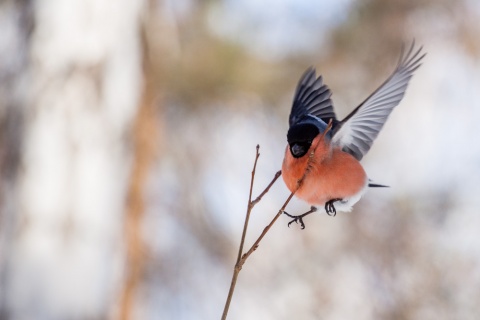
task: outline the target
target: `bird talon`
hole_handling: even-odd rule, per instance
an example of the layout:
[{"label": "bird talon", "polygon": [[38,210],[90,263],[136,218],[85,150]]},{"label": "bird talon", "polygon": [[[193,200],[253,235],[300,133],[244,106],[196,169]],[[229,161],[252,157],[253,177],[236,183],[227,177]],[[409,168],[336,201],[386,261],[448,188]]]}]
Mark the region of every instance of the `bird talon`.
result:
[{"label": "bird talon", "polygon": [[294,222],[298,224],[299,220],[300,221],[301,229],[305,229],[305,225],[303,221],[302,217],[294,217],[294,219],[290,221],[287,225],[289,228],[290,226],[293,222]]},{"label": "bird talon", "polygon": [[312,213],[317,211],[317,208],[313,206],[311,206],[310,210],[303,214],[295,216],[291,215],[285,211],[281,211],[290,218],[294,218],[287,224],[288,228],[294,222],[298,224],[299,223],[300,223],[301,229],[305,229],[305,225],[303,221],[303,218],[308,215]]},{"label": "bird talon", "polygon": [[333,199],[331,200],[326,202],[325,205],[325,210],[328,215],[331,216],[335,217],[336,215],[336,209],[334,205],[334,202],[342,200],[340,199]]},{"label": "bird talon", "polygon": [[295,216],[291,215],[285,211],[282,211],[284,214],[291,218],[294,218],[287,224],[288,228],[294,222],[298,224],[298,221],[300,221],[303,230],[304,228],[304,224],[302,218],[302,216]]},{"label": "bird talon", "polygon": [[301,229],[305,229],[305,225],[303,221],[302,217],[298,216],[297,217],[293,217],[295,218],[286,225],[289,227],[290,227],[290,225],[294,222],[298,224],[299,221],[300,223]]}]

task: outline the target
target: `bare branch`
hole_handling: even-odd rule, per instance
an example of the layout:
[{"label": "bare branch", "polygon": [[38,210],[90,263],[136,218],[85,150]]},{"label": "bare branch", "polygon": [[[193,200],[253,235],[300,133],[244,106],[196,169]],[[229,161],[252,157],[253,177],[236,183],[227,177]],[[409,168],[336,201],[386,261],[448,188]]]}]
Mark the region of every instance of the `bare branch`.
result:
[{"label": "bare branch", "polygon": [[251,211],[253,207],[251,199],[252,195],[254,180],[256,169],[257,162],[260,155],[259,150],[260,146],[258,144],[256,147],[256,155],[253,168],[251,174],[251,179],[249,195],[247,210],[243,231],[238,254],[237,259],[237,265],[240,260],[242,255],[245,238]]},{"label": "bare branch", "polygon": [[286,207],[296,192],[301,186],[306,176],[309,172],[313,161],[315,152],[319,142],[317,143],[310,153],[309,158],[303,176],[298,180],[296,189],[291,193],[283,205],[269,224],[265,227],[263,231],[248,251],[242,255],[250,214],[252,209],[270,189],[271,187],[281,175],[281,171],[277,172],[272,180],[262,193],[254,200],[251,200],[256,167],[259,156],[259,144],[256,148],[256,156],[252,173],[247,211],[237,259],[232,277],[230,288],[227,298],[222,317],[222,320],[226,319],[233,294],[236,284],[239,272],[241,271],[243,265],[251,254],[258,248],[259,244],[266,234],[284,211]]},{"label": "bare branch", "polygon": [[243,251],[243,249],[251,211],[254,205],[251,200],[252,196],[253,186],[256,168],[257,162],[260,155],[259,150],[260,146],[258,144],[256,147],[256,155],[253,168],[252,170],[251,177],[249,196],[246,215],[238,254],[237,259],[232,277],[231,283],[229,291],[223,313],[222,320],[226,319],[228,312],[229,307],[233,294],[238,276],[241,269],[240,263]]},{"label": "bare branch", "polygon": [[262,198],[269,190],[271,187],[281,175],[281,170],[275,174],[275,175],[273,179],[263,192],[254,200],[252,202],[252,207],[258,203]]},{"label": "bare branch", "polygon": [[239,268],[241,269],[246,260],[258,247],[260,242],[273,225],[283,212],[295,193],[296,192],[292,192],[283,205],[272,220],[263,231],[259,237],[248,251],[242,257],[242,258],[239,263]]}]

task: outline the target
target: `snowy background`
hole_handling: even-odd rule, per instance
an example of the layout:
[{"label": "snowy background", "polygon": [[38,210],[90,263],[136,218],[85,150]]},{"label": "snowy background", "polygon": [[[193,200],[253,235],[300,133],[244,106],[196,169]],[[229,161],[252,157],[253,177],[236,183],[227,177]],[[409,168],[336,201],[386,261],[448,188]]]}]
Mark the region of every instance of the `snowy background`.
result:
[{"label": "snowy background", "polygon": [[[212,1],[121,1],[115,4],[97,0],[36,2],[7,0],[0,4],[0,288],[0,319],[219,319],[222,313],[241,236],[256,145],[261,145],[253,196],[262,191],[282,164],[292,97],[299,77],[308,66],[314,65],[332,91],[337,115],[342,119],[388,77],[396,65],[401,46],[415,40],[428,53],[421,68],[417,70],[404,97],[362,163],[371,178],[392,188],[369,190],[351,213],[339,213],[335,218],[318,214],[307,217],[305,231],[281,216],[242,269],[230,308],[229,319],[476,319],[480,311],[480,126],[480,27],[480,4],[476,1],[425,0],[259,1],[220,0]],[[280,178],[252,213],[246,243],[247,250],[290,194]],[[294,198],[287,208],[291,214],[303,213],[309,206]]]}]

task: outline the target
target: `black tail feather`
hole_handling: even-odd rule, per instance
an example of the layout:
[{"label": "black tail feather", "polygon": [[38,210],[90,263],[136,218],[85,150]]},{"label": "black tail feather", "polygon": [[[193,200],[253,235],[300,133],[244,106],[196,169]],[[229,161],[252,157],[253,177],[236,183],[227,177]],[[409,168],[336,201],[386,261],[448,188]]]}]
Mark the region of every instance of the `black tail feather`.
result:
[{"label": "black tail feather", "polygon": [[391,186],[383,185],[374,183],[370,183],[369,182],[368,187],[378,188],[376,187],[384,187],[388,188]]}]

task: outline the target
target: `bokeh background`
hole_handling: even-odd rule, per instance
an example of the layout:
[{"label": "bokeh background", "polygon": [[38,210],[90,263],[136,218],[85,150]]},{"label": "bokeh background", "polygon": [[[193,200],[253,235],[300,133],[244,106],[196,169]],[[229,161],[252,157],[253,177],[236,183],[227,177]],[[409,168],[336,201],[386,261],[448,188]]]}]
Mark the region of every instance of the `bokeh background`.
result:
[{"label": "bokeh background", "polygon": [[[363,164],[371,178],[392,188],[370,190],[350,214],[340,213],[334,218],[319,214],[308,217],[305,231],[281,217],[242,269],[230,309],[229,319],[477,319],[480,314],[480,37],[480,2],[473,0],[343,0],[339,1],[169,0],[68,0],[50,1],[6,0],[0,1],[0,319],[220,319],[237,253],[247,202],[250,175],[257,143],[261,148],[253,194],[261,192],[282,164],[291,101],[298,78],[308,66],[314,65],[332,90],[337,115],[342,118],[372,92],[393,71],[403,43],[409,44],[415,38],[428,54],[412,80],[402,103],[393,113]],[[249,247],[278,210],[289,193],[280,179],[252,213],[245,248]],[[306,204],[294,199],[287,210],[295,215],[309,208]]]}]

